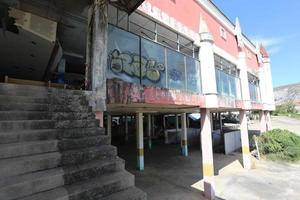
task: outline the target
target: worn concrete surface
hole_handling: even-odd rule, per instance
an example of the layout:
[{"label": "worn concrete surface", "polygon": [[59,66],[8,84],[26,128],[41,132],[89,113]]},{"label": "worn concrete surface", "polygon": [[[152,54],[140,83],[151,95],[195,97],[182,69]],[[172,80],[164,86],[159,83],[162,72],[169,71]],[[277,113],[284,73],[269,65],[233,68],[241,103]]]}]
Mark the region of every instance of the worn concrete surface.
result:
[{"label": "worn concrete surface", "polygon": [[[136,151],[134,143],[118,147],[119,156],[126,160],[126,168],[136,176],[136,186],[145,191],[148,195],[148,200],[199,200],[204,199],[202,192],[203,191],[202,178],[201,155],[200,148],[189,148],[189,157],[184,157],[180,155],[180,145],[165,145],[160,142],[154,142],[152,151],[145,148],[145,171],[141,172],[136,170]],[[255,169],[249,171],[242,169],[242,156],[239,152],[232,155],[214,154],[216,193],[218,199],[248,200],[265,200],[300,199],[300,164],[276,163],[268,161],[257,161]],[[291,122],[287,125],[286,119],[273,119],[273,127],[279,127],[298,131],[298,122]],[[255,129],[256,125],[252,123],[248,126]]]}]

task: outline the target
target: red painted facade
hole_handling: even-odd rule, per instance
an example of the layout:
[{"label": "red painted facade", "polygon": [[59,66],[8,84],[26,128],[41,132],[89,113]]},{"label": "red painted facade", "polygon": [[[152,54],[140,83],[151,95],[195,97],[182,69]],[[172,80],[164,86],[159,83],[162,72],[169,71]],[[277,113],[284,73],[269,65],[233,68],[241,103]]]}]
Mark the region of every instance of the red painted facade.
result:
[{"label": "red painted facade", "polygon": [[[202,16],[206,22],[209,30],[212,34],[214,39],[215,45],[222,49],[234,57],[237,58],[239,50],[237,44],[236,38],[233,32],[227,29],[225,25],[223,24],[214,16],[200,4],[195,0],[145,0],[145,2],[149,2],[153,6],[160,9],[163,12],[180,22],[185,26],[197,33],[199,32],[200,22],[200,17]],[[257,70],[259,66],[256,56],[256,53],[254,52],[248,47],[244,47],[243,50],[246,54],[247,58],[246,60],[248,67],[252,70]],[[221,36],[221,28],[225,31],[226,36],[225,38]]]}]

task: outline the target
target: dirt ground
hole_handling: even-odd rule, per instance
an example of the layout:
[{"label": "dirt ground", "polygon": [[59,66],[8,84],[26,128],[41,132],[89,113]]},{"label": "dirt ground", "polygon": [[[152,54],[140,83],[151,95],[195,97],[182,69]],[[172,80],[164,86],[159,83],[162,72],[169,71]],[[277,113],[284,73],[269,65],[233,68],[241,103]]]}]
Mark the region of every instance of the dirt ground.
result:
[{"label": "dirt ground", "polygon": [[[197,200],[204,199],[202,192],[203,191],[201,154],[200,147],[190,148],[188,157],[184,157],[180,155],[180,145],[165,145],[159,141],[154,141],[152,150],[147,149],[147,144],[145,140],[145,170],[141,172],[137,171],[135,167],[136,161],[135,146],[134,142],[128,145],[122,145],[118,147],[120,157],[126,159],[126,168],[136,176],[136,186],[147,192],[149,200]],[[256,162],[256,168],[248,171],[242,168],[242,156],[239,152],[231,155],[218,154],[214,154],[215,180],[217,199],[240,200],[267,200],[300,199],[300,163],[296,164],[286,163],[278,163],[262,160]],[[285,128],[300,133],[299,122],[283,118],[273,118],[273,128]],[[258,129],[257,122],[251,122],[249,128],[254,129]]]}]

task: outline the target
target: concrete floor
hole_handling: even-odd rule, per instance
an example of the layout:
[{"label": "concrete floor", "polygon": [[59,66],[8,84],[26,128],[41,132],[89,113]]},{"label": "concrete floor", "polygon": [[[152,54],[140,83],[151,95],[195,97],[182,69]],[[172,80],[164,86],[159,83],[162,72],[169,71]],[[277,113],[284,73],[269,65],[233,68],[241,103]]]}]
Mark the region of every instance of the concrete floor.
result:
[{"label": "concrete floor", "polygon": [[[201,153],[200,148],[189,148],[189,157],[184,157],[180,155],[180,145],[165,145],[159,141],[155,141],[152,150],[148,150],[147,145],[147,141],[145,141],[145,169],[142,173],[136,170],[136,150],[135,143],[118,146],[119,156],[126,160],[126,169],[136,176],[136,186],[148,193],[148,200],[199,200],[204,199],[202,192],[203,191]],[[300,199],[300,164],[276,163],[262,160],[256,162],[256,168],[249,171],[242,168],[242,156],[239,152],[231,155],[214,154],[214,158],[216,193],[218,199],[242,200],[267,200]],[[300,133],[300,121],[283,117],[275,118],[272,119],[273,128],[283,128]],[[258,121],[249,123],[249,128],[253,130],[259,129]]]},{"label": "concrete floor", "polygon": [[[160,142],[153,143],[153,148],[151,151],[145,148],[145,169],[142,173],[136,170],[135,144],[118,146],[119,156],[126,160],[126,169],[135,175],[136,179],[136,186],[148,193],[148,200],[198,200],[204,199],[201,189],[196,186],[202,179],[202,162],[201,151],[196,148],[189,149],[189,157],[184,157],[180,155],[180,145],[165,145]],[[241,154],[224,156],[223,154],[214,154],[215,174],[219,174],[219,171],[226,166],[235,161],[241,163]]]}]

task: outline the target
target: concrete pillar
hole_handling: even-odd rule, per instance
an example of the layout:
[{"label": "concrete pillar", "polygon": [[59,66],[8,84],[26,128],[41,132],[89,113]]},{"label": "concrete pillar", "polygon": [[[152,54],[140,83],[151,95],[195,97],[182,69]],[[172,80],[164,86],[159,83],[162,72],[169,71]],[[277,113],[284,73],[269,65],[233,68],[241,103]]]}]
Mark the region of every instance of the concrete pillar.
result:
[{"label": "concrete pillar", "polygon": [[96,115],[95,117],[98,121],[99,119],[99,125],[100,127],[104,127],[104,121],[103,112],[95,112],[95,116]]},{"label": "concrete pillar", "polygon": [[148,114],[148,121],[147,126],[148,124],[147,128],[148,128],[147,134],[148,132],[148,148],[151,149],[152,149],[152,139],[151,134],[152,136],[151,131],[151,124],[152,126],[151,114]]},{"label": "concrete pillar", "polygon": [[93,90],[93,99],[90,101],[93,101],[94,109],[97,112],[102,112],[106,110],[106,77],[107,55],[108,27],[108,0],[94,0],[93,4],[89,10],[88,25],[87,49],[86,70],[86,89]]},{"label": "concrete pillar", "polygon": [[129,116],[125,115],[125,142],[127,145],[128,141],[128,117]]},{"label": "concrete pillar", "polygon": [[218,106],[217,92],[216,77],[215,69],[214,54],[214,48],[213,46],[214,40],[213,36],[208,28],[206,21],[203,17],[200,17],[200,25],[199,29],[200,41],[200,45],[201,47],[199,53],[199,60],[201,60],[201,74],[202,92],[205,96],[206,107],[210,108],[214,108]]},{"label": "concrete pillar", "polygon": [[[179,139],[177,137],[179,129],[179,123],[178,114],[176,114],[175,117],[175,123],[176,135],[176,139]],[[181,143],[180,142],[180,144],[181,144]]]},{"label": "concrete pillar", "polygon": [[181,149],[182,155],[186,157],[188,156],[188,152],[187,137],[187,129],[186,125],[187,127],[186,118],[186,113],[181,113]]},{"label": "concrete pillar", "polygon": [[265,111],[261,110],[260,112],[259,110],[259,114],[260,128],[260,132],[262,133],[266,132],[266,125],[267,127],[266,120]]},{"label": "concrete pillar", "polygon": [[111,128],[112,122],[112,118],[110,114],[107,114],[107,135],[111,137],[111,130],[112,126]]},{"label": "concrete pillar", "polygon": [[251,107],[250,93],[249,89],[248,74],[246,59],[246,54],[241,50],[238,55],[238,66],[236,66],[240,69],[240,73],[241,87],[242,99],[244,102],[244,108],[246,109],[250,109]]},{"label": "concrete pillar", "polygon": [[137,169],[141,171],[145,170],[144,169],[144,145],[143,136],[144,138],[143,129],[143,113],[137,113],[136,115],[137,133]]},{"label": "concrete pillar", "polygon": [[242,147],[243,161],[243,165],[245,169],[250,169],[251,167],[251,161],[249,145],[248,131],[248,127],[247,120],[246,112],[245,110],[241,110],[239,115],[240,121],[240,125],[241,139]]},{"label": "concrete pillar", "polygon": [[267,131],[273,130],[272,129],[271,116],[270,111],[266,111],[266,127]]},{"label": "concrete pillar", "polygon": [[202,158],[203,179],[204,181],[204,192],[205,196],[209,199],[214,199],[215,197],[215,190],[214,175],[213,154],[212,140],[211,119],[211,114],[209,110],[207,109],[201,109],[201,138]]}]

